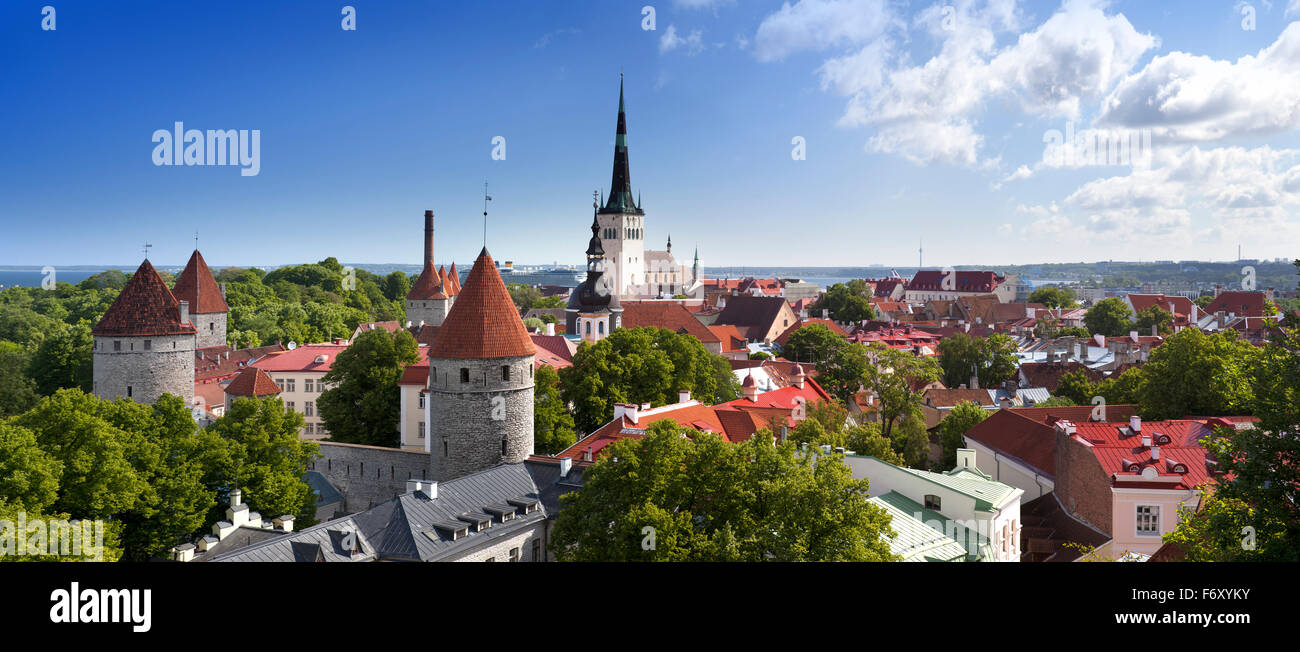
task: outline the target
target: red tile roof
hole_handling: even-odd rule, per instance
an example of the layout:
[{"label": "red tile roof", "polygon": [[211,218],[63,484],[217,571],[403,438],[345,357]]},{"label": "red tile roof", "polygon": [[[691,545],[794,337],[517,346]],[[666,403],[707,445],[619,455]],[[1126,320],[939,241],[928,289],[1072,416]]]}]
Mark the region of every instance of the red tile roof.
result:
[{"label": "red tile roof", "polygon": [[284,346],[277,344],[233,350],[226,346],[205,347],[195,351],[195,381],[218,379],[231,377],[239,372],[251,362],[273,353],[285,351]]},{"label": "red tile roof", "polygon": [[250,397],[257,397],[277,395],[282,391],[264,370],[254,367],[248,367],[226,386],[225,393],[231,396]]},{"label": "red tile roof", "polygon": [[747,340],[734,325],[711,325],[705,327],[722,342],[722,353],[727,353],[747,351]]},{"label": "red tile roof", "polygon": [[440,328],[429,356],[437,358],[474,359],[535,356],[536,348],[531,340],[507,289],[489,253],[484,248],[473,265],[461,294],[456,300]]},{"label": "red tile roof", "polygon": [[1102,374],[1077,361],[1072,360],[1064,363],[1058,362],[1026,362],[1021,364],[1020,370],[1029,387],[1041,387],[1053,392],[1057,390],[1064,375],[1081,370],[1091,382],[1100,382],[1103,378]]},{"label": "red tile roof", "polygon": [[535,365],[546,364],[557,370],[563,368],[572,366],[572,357],[577,345],[563,336],[556,335],[529,334],[537,350]]},{"label": "red tile roof", "polygon": [[1213,313],[1221,311],[1243,317],[1257,317],[1272,316],[1265,314],[1265,296],[1263,292],[1257,291],[1227,291],[1222,293],[1203,309],[1204,313]]},{"label": "red tile roof", "polygon": [[[303,345],[291,350],[271,354],[255,362],[251,366],[270,372],[318,372],[325,373],[329,371],[333,362],[339,353],[348,348],[348,344],[323,343]],[[316,362],[318,357],[324,357],[322,361]]]},{"label": "red tile roof", "polygon": [[1172,314],[1176,318],[1180,317],[1184,318],[1190,314],[1193,304],[1190,298],[1183,296],[1169,296],[1162,294],[1129,294],[1128,298],[1133,307],[1135,313],[1139,312],[1152,306],[1157,306],[1161,309]]},{"label": "red tile roof", "polygon": [[666,301],[626,301],[621,303],[624,310],[622,317],[622,327],[629,328],[652,326],[691,335],[703,343],[708,344],[722,342],[721,338],[699,321],[689,310],[679,303]]},{"label": "red tile roof", "polygon": [[[1200,444],[1201,439],[1212,435],[1213,431],[1204,420],[1143,421],[1140,434],[1122,436],[1129,423],[1077,423],[1075,437],[1087,442],[1105,472],[1114,478],[1112,482],[1116,486],[1186,490],[1195,488],[1213,479],[1207,464],[1207,452]],[[1155,479],[1143,476],[1145,469],[1155,470]],[[1169,443],[1158,443],[1160,434],[1169,436]],[[1152,446],[1143,446],[1142,438],[1152,437]],[[1177,479],[1176,483],[1155,480]],[[1175,464],[1182,466],[1181,472],[1175,469]],[[1154,448],[1159,449],[1157,458]]]},{"label": "red tile roof", "polygon": [[188,301],[190,314],[226,313],[229,309],[211,272],[200,252],[196,249],[193,253],[186,267],[177,279],[172,294],[179,300]]},{"label": "red tile roof", "polygon": [[943,287],[945,272],[941,270],[919,270],[906,286],[907,291],[931,291],[976,292],[986,293],[992,291],[1005,279],[991,271],[956,271],[954,276],[955,286],[950,288]]},{"label": "red tile roof", "polygon": [[406,366],[401,377],[398,382],[399,385],[408,385],[427,386],[429,381],[430,369],[428,358],[428,347],[424,345],[419,345],[417,351],[419,357],[417,361]]},{"label": "red tile roof", "polygon": [[417,280],[408,293],[406,299],[411,300],[427,300],[444,299],[448,297],[443,291],[441,279],[434,267],[432,261],[426,261],[424,268]]},{"label": "red tile roof", "polygon": [[[1000,453],[1015,458],[1036,469],[1051,479],[1055,473],[1055,443],[1054,424],[1061,419],[1078,424],[1087,423],[1090,417],[1094,406],[1066,406],[1062,407],[1035,407],[1002,409],[992,413],[989,417],[966,432],[964,436]],[[1135,405],[1108,405],[1105,413],[1109,422],[1126,422],[1135,413]]]},{"label": "red tile roof", "polygon": [[461,291],[461,286],[459,278],[459,274],[456,267],[454,261],[448,273],[448,279],[451,290],[451,295],[458,295]]},{"label": "red tile roof", "polygon": [[128,281],[116,299],[92,331],[96,336],[151,336],[195,334],[195,330],[191,322],[179,320],[178,301],[159,276],[147,258]]}]

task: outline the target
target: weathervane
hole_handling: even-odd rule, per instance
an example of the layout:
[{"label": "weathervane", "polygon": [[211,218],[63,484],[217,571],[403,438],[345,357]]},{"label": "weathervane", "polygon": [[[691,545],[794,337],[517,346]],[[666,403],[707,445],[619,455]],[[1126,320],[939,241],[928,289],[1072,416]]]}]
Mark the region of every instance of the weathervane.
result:
[{"label": "weathervane", "polygon": [[488,182],[486,180],[484,186],[484,209],[483,214],[484,218],[483,237],[483,246],[486,247],[486,240],[487,218],[488,213],[487,210],[487,202],[492,200],[492,198],[488,193]]},{"label": "weathervane", "polygon": [[153,246],[147,242],[143,244],[142,250],[146,259],[148,259],[149,249]]}]

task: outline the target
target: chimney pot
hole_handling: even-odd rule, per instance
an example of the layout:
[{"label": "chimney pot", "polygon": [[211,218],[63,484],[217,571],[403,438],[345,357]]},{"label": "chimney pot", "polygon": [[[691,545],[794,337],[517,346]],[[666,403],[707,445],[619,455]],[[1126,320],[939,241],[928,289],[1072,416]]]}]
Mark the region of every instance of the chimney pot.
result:
[{"label": "chimney pot", "polygon": [[181,323],[187,323],[190,321],[189,314],[189,301],[181,300],[178,304],[179,319]]}]

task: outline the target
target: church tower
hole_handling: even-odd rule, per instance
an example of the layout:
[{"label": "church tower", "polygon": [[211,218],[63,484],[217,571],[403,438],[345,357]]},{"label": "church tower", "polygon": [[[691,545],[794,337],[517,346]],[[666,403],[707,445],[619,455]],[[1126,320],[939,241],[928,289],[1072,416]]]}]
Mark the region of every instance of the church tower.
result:
[{"label": "church tower", "polygon": [[484,247],[475,262],[460,293],[444,320],[428,355],[430,370],[425,420],[429,425],[428,447],[433,480],[446,481],[500,464],[521,462],[534,452],[533,406],[535,348],[489,252]]},{"label": "church tower", "polygon": [[406,296],[406,317],[410,326],[419,326],[424,324],[440,327],[454,302],[455,286],[449,282],[445,270],[440,271],[434,268],[434,220],[433,211],[426,209],[424,217],[424,266],[420,275]]},{"label": "church tower", "polygon": [[617,296],[626,296],[644,294],[646,263],[644,253],[644,213],[638,202],[634,200],[630,183],[625,107],[622,82],[620,78],[620,92],[613,168],[610,192],[603,207],[598,212],[601,242],[605,257],[606,273],[610,275],[614,292]]},{"label": "church tower", "polygon": [[227,316],[229,309],[222,290],[215,280],[201,253],[196,248],[185,268],[177,279],[172,293],[178,301],[188,301],[190,321],[197,331],[196,344],[197,348],[225,346],[227,342]]},{"label": "church tower", "polygon": [[147,258],[128,281],[117,298],[92,330],[93,394],[107,401],[126,396],[139,403],[152,404],[164,393],[182,397],[188,407],[193,400],[196,331],[190,319],[188,301],[178,300],[167,287]]},{"label": "church tower", "polygon": [[594,343],[606,337],[621,325],[622,308],[618,296],[614,291],[612,280],[605,272],[605,255],[599,234],[600,222],[597,204],[593,204],[593,222],[591,227],[592,235],[586,253],[586,279],[572,291],[566,309],[566,333],[580,335],[583,341]]}]

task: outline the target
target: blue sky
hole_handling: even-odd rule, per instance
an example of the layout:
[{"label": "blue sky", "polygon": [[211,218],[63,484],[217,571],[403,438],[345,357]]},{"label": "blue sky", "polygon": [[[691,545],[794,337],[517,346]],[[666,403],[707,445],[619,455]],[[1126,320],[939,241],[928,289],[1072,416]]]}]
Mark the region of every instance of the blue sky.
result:
[{"label": "blue sky", "polygon": [[[283,264],[334,256],[355,263],[417,263],[424,209],[436,211],[438,262],[471,261],[482,243],[482,183],[492,184],[487,244],[496,257],[526,263],[579,262],[588,236],[592,190],[608,191],[620,70],[626,74],[631,178],[647,213],[647,243],[659,247],[670,232],[680,259],[698,244],[703,265],[914,265],[918,238],[924,238],[927,266],[1119,259],[1232,259],[1240,242],[1247,257],[1295,257],[1300,235],[1300,23],[1300,0],[1242,2],[889,2],[885,0],[732,0],[592,1],[108,3],[7,1],[0,9],[0,83],[5,129],[0,130],[0,265],[135,264],[147,239],[159,264],[183,264],[196,232],[210,265]],[[260,173],[243,177],[236,166],[154,166],[152,134],[179,121],[194,129],[259,129]],[[1081,155],[1063,159],[1088,165],[1051,165],[1044,139],[1070,125],[1084,133],[1150,133],[1149,166],[1115,165]],[[344,4],[356,7],[356,31],[340,29]],[[41,30],[42,6],[55,6],[55,31]],[[492,160],[493,137],[506,138],[506,160]],[[791,158],[795,136],[807,143],[804,161]],[[654,30],[643,29],[645,4],[654,6]]]}]

